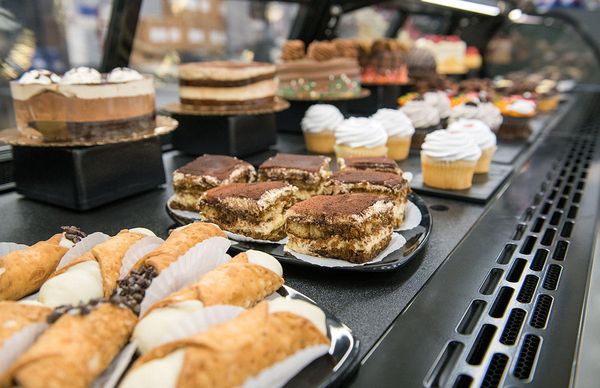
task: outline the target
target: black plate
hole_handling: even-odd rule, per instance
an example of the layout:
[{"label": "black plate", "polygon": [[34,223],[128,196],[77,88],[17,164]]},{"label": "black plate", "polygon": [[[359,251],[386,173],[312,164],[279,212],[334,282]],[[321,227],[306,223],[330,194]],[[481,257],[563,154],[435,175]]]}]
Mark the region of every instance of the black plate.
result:
[{"label": "black plate", "polygon": [[[377,272],[394,270],[402,266],[411,260],[425,245],[430,235],[432,224],[432,220],[427,206],[423,200],[414,193],[409,194],[409,200],[415,204],[421,213],[422,217],[420,224],[412,229],[398,232],[405,238],[407,242],[401,249],[390,254],[381,261],[360,266],[344,267],[334,267],[330,269],[369,272]],[[283,263],[287,263],[320,268],[328,268],[319,266],[300,260],[283,250],[284,245],[278,244],[238,242],[230,248],[237,252],[245,251],[250,249],[259,250],[270,254]],[[173,220],[182,225],[197,221],[198,218],[182,216],[179,212],[171,210],[167,202],[166,209],[168,214]]]}]

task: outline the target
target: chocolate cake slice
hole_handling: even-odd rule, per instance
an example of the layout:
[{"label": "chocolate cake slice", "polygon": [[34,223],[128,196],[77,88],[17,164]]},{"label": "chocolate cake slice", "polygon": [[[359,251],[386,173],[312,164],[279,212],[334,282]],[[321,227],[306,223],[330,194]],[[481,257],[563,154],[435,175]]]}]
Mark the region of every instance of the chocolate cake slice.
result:
[{"label": "chocolate cake slice", "polygon": [[296,252],[329,258],[339,259],[355,263],[365,263],[376,257],[390,242],[392,235],[392,214],[393,204],[387,197],[365,193],[358,193],[329,196],[316,196],[292,206],[286,213],[286,228],[288,239],[286,250],[291,250]]},{"label": "chocolate cake slice", "polygon": [[199,203],[200,211],[206,220],[216,224],[225,230],[238,234],[256,239],[277,241],[285,237],[285,225],[284,215],[287,209],[297,202],[296,193],[298,189],[284,182],[273,181],[271,182],[243,183],[235,183],[211,189],[204,193]]},{"label": "chocolate cake slice", "polygon": [[368,170],[398,174],[402,175],[402,171],[395,160],[383,157],[351,157],[349,158],[337,158],[337,164],[338,170],[344,170],[348,169],[357,170]]},{"label": "chocolate cake slice", "polygon": [[250,164],[234,157],[219,155],[210,155],[206,154],[174,171],[173,176],[173,182],[175,197],[171,202],[171,206],[176,209],[195,211],[199,210],[198,202],[205,191],[223,184],[236,183],[248,183],[254,181],[256,174],[254,167]]},{"label": "chocolate cake slice", "polygon": [[323,184],[331,174],[329,165],[331,158],[317,155],[301,155],[280,153],[265,161],[259,168],[258,175],[259,181],[284,181],[299,188],[297,196],[301,199],[306,199],[321,193]]},{"label": "chocolate cake slice", "polygon": [[384,195],[390,199],[394,204],[393,213],[393,224],[394,228],[400,227],[403,221],[408,197],[410,190],[407,180],[400,175],[393,173],[384,172],[346,169],[335,173],[331,176],[329,181],[324,186],[323,193],[331,195],[353,193],[370,193],[380,195]]}]

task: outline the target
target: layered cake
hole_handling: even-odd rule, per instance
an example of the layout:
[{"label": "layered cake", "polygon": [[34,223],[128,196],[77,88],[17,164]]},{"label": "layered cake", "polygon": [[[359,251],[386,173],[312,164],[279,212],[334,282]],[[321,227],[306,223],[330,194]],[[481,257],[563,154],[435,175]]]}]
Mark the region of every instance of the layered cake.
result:
[{"label": "layered cake", "polygon": [[430,50],[434,56],[437,66],[437,73],[442,74],[464,74],[467,70],[465,63],[465,58],[467,47],[465,42],[455,35],[444,36],[440,35],[430,35],[416,40],[416,46]]},{"label": "layered cake", "polygon": [[102,74],[92,68],[80,67],[69,71],[61,77],[46,70],[33,70],[25,74],[17,81],[13,81],[10,85],[17,125],[20,131],[32,128],[38,131],[45,142],[90,141],[124,137],[136,134],[154,133],[155,125],[155,91],[152,77],[142,75],[130,68],[117,68],[106,74]]},{"label": "layered cake", "polygon": [[285,98],[316,99],[330,99],[354,97],[360,95],[361,90],[360,79],[360,68],[357,58],[357,54],[350,50],[346,51],[339,51],[334,42],[312,42],[305,54],[304,45],[301,41],[287,41],[282,48],[282,55],[277,66],[277,74],[279,81],[279,95]]},{"label": "layered cake", "polygon": [[214,188],[205,192],[199,203],[200,211],[206,220],[216,224],[225,230],[238,234],[256,239],[277,241],[285,237],[285,224],[284,215],[287,209],[297,202],[296,192],[297,188],[284,182],[272,181],[273,182],[241,183],[234,183]]},{"label": "layered cake", "polygon": [[321,193],[323,185],[331,173],[329,165],[331,159],[329,157],[313,155],[300,155],[279,153],[275,156],[268,159],[259,167],[258,178],[261,181],[284,181],[298,188],[297,196],[301,199],[306,199]]},{"label": "layered cake", "polygon": [[200,198],[205,191],[218,186],[233,183],[248,183],[254,181],[256,174],[254,167],[250,164],[234,157],[219,155],[204,155],[191,162],[175,170],[173,174],[173,183],[175,195],[171,202],[170,206],[176,209],[194,211],[198,211],[199,207],[198,203]]},{"label": "layered cake", "polygon": [[407,50],[398,40],[388,38],[386,39],[378,39],[371,43],[361,45],[359,60],[362,70],[361,81],[366,84],[376,84],[380,85],[391,84],[405,84],[408,80],[407,73],[406,58]]},{"label": "layered cake", "polygon": [[376,257],[391,241],[392,233],[393,203],[386,197],[373,194],[359,193],[330,196],[316,196],[295,205],[286,212],[286,227],[288,238],[286,250],[317,256],[344,260],[355,263],[365,263]]},{"label": "layered cake", "polygon": [[393,224],[394,228],[400,227],[404,219],[404,215],[410,190],[408,183],[402,176],[394,173],[371,171],[349,170],[335,172],[325,186],[323,192],[330,195],[354,193],[368,193],[387,196],[394,203],[393,216]]},{"label": "layered cake", "polygon": [[275,78],[276,68],[273,64],[255,62],[251,63],[220,61],[213,62],[202,62],[182,64],[179,68],[179,90],[180,102],[185,105],[204,106],[227,109],[237,109],[245,107],[255,107],[273,104],[277,90],[277,83]]},{"label": "layered cake", "polygon": [[351,170],[374,171],[399,174],[402,174],[402,171],[395,160],[384,157],[351,157],[349,158],[337,158],[337,166],[339,170]]}]

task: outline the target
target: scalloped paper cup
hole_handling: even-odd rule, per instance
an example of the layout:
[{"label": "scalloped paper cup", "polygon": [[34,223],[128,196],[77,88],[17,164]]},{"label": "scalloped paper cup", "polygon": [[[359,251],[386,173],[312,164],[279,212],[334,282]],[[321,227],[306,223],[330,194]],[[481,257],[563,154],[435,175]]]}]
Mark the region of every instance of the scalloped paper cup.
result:
[{"label": "scalloped paper cup", "polygon": [[64,255],[56,268],[57,272],[59,270],[74,260],[75,260],[90,250],[95,246],[109,239],[111,237],[104,233],[100,232],[96,232],[87,236],[77,243],[70,249]]},{"label": "scalloped paper cup", "polygon": [[335,153],[337,157],[345,158],[352,157],[386,157],[388,153],[388,150],[386,145],[375,147],[352,147],[347,145],[341,144],[335,144]]},{"label": "scalloped paper cup", "polygon": [[49,326],[46,322],[40,323],[30,324],[17,332],[7,339],[0,348],[0,376],[9,369],[9,368],[35,341]]},{"label": "scalloped paper cup", "polygon": [[137,344],[133,342],[129,342],[113,360],[109,366],[92,384],[92,388],[115,388],[121,377],[127,369],[131,362],[135,354],[137,348]]},{"label": "scalloped paper cup", "polygon": [[494,154],[497,148],[496,145],[485,149],[482,149],[482,153],[479,159],[476,164],[474,173],[477,174],[488,173],[489,171],[491,162]]},{"label": "scalloped paper cup", "polygon": [[334,150],[335,142],[335,136],[333,130],[326,130],[321,132],[304,132],[304,138],[307,151],[314,153],[321,154],[333,154]]},{"label": "scalloped paper cup", "polygon": [[23,249],[30,247],[28,245],[15,243],[11,242],[0,242],[0,257],[2,257],[14,251],[15,251]]},{"label": "scalloped paper cup", "polygon": [[437,160],[429,157],[421,152],[421,162],[423,178],[423,184],[434,188],[450,190],[463,190],[468,189],[472,186],[472,182],[476,164],[476,161],[460,160],[453,161]]},{"label": "scalloped paper cup", "polygon": [[137,261],[155,249],[163,243],[164,243],[164,240],[158,237],[154,236],[149,236],[143,238],[135,243],[129,248],[125,254],[123,259],[122,264],[120,271],[119,279],[122,279],[126,276]]},{"label": "scalloped paper cup", "polygon": [[388,158],[396,160],[403,160],[407,159],[410,151],[410,147],[411,143],[412,135],[408,136],[394,136],[388,137],[387,144],[388,152],[387,154]]}]

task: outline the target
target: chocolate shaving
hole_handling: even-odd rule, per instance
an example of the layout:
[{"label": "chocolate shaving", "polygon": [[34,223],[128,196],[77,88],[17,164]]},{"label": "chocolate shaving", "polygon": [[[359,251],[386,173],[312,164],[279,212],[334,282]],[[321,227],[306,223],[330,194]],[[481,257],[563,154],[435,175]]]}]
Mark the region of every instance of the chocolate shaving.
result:
[{"label": "chocolate shaving", "polygon": [[47,318],[47,323],[52,324],[56,322],[61,317],[65,314],[78,315],[87,315],[90,313],[102,303],[110,303],[102,298],[96,298],[90,300],[86,303],[81,302],[77,305],[73,305],[69,304],[56,307]]},{"label": "chocolate shaving", "polygon": [[118,282],[119,291],[111,297],[111,302],[122,304],[128,307],[137,315],[139,315],[141,302],[144,298],[147,289],[150,285],[155,277],[158,276],[158,272],[153,266],[144,266],[135,270],[134,270],[125,278],[119,281]]}]

